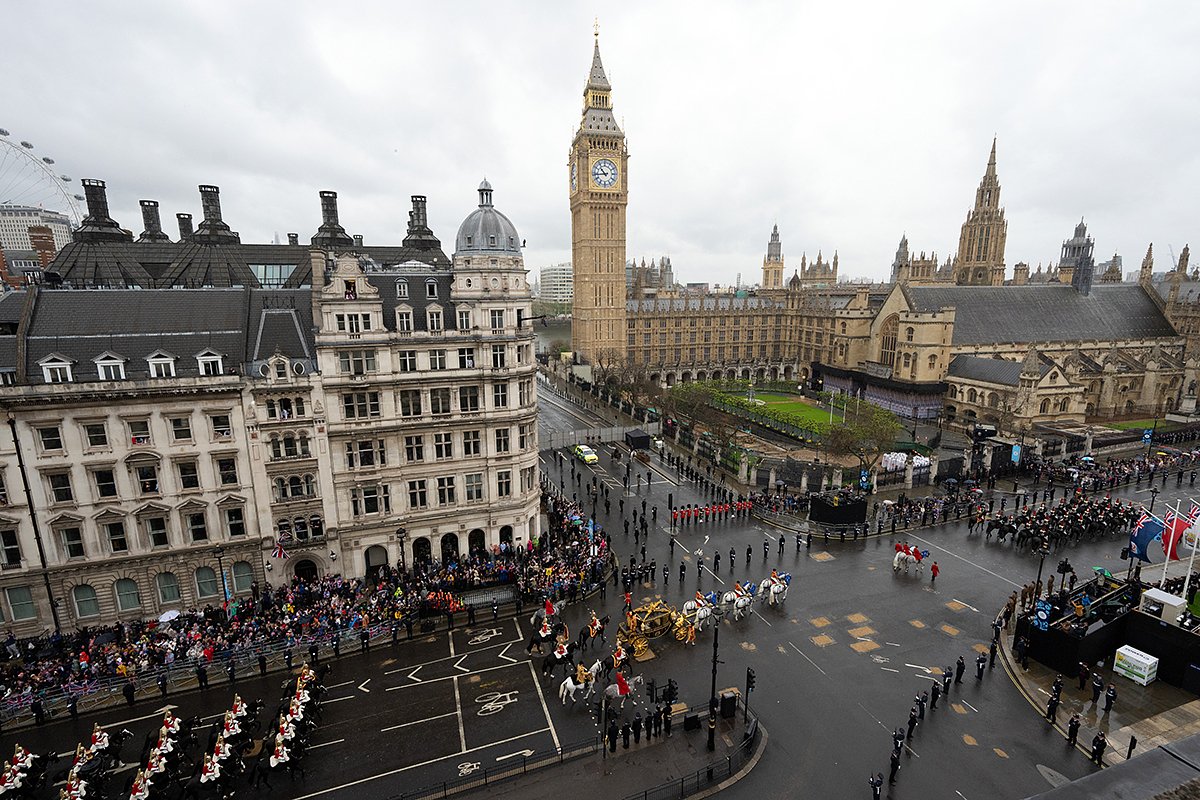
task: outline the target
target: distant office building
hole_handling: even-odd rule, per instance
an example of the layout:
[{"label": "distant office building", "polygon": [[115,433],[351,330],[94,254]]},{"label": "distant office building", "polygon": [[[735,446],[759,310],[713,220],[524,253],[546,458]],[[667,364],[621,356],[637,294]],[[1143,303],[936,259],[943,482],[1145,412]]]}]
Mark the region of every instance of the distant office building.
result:
[{"label": "distant office building", "polygon": [[48,227],[52,232],[56,249],[60,249],[70,242],[72,238],[70,220],[66,215],[58,212],[33,207],[10,204],[0,204],[0,248],[7,250],[31,250],[36,249],[30,239],[29,227]]},{"label": "distant office building", "polygon": [[551,302],[573,302],[574,293],[573,272],[571,262],[542,267],[540,274],[539,291],[539,299]]}]

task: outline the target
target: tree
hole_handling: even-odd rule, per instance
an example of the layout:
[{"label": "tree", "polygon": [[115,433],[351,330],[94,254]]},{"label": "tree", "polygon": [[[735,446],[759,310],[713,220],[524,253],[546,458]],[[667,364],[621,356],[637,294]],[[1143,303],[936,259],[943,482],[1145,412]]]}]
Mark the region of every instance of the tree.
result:
[{"label": "tree", "polygon": [[847,404],[845,421],[834,421],[824,436],[824,449],[832,455],[850,457],[858,460],[860,469],[870,471],[877,465],[882,455],[893,447],[903,427],[898,418],[890,412],[872,403],[860,400],[852,411]]},{"label": "tree", "polygon": [[648,400],[658,396],[660,388],[649,379],[649,371],[647,365],[634,361],[630,361],[621,368],[618,375],[618,390],[622,398],[635,408],[645,405]]},{"label": "tree", "polygon": [[603,349],[597,352],[592,364],[593,383],[602,389],[608,390],[616,387],[623,364],[623,353],[613,349]]}]

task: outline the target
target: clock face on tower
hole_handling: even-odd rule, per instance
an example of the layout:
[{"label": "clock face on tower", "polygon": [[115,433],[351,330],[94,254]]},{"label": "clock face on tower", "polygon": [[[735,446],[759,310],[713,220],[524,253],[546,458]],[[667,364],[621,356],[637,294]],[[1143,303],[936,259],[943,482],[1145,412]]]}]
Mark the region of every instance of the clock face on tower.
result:
[{"label": "clock face on tower", "polygon": [[608,159],[600,159],[593,164],[592,169],[592,177],[595,184],[602,188],[607,188],[611,187],[616,183],[618,175],[618,170],[616,164]]}]

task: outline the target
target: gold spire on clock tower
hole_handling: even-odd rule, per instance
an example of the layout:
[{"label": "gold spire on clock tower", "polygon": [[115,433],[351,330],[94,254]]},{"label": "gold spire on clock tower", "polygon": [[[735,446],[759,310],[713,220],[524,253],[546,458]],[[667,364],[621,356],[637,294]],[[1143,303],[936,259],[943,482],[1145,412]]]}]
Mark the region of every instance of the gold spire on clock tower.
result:
[{"label": "gold spire on clock tower", "polygon": [[626,352],[626,291],[625,278],[627,183],[627,153],[624,135],[614,116],[611,99],[611,88],[600,57],[597,23],[591,69],[584,90],[581,122],[570,147],[568,174],[572,236],[572,264],[574,279],[572,348],[583,363],[623,360]]}]

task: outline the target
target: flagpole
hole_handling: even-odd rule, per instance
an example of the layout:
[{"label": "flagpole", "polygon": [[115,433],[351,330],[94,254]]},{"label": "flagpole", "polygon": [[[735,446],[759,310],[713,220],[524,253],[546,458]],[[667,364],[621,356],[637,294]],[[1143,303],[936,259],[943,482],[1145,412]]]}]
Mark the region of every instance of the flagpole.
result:
[{"label": "flagpole", "polygon": [[1160,582],[1160,586],[1165,592],[1165,585],[1167,574],[1167,568],[1171,560],[1171,543],[1169,539],[1173,534],[1173,526],[1178,525],[1181,500],[1177,500],[1171,520],[1170,524],[1170,528],[1164,526],[1164,565],[1162,578]]},{"label": "flagpole", "polygon": [[[1186,609],[1187,598],[1197,546],[1200,545],[1200,541],[1196,540],[1195,534],[1194,537],[1189,558],[1187,575],[1183,589],[1182,597],[1185,601],[1185,607]],[[1194,504],[1190,510],[1194,510]],[[1186,536],[1186,528],[1183,536]]]}]

